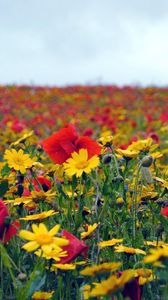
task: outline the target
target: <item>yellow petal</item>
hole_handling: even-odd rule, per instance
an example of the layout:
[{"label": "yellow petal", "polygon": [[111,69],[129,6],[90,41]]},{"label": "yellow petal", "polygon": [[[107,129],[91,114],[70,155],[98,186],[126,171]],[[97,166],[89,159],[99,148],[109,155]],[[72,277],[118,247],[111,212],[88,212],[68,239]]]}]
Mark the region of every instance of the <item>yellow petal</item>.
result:
[{"label": "yellow petal", "polygon": [[48,231],[46,227],[43,223],[40,223],[39,226],[39,233],[45,234],[43,233],[48,233]]},{"label": "yellow petal", "polygon": [[46,243],[46,245],[42,245],[41,247],[43,251],[43,252],[47,253],[51,251],[52,251],[53,247],[52,248],[52,244],[47,245]]},{"label": "yellow petal", "polygon": [[32,240],[31,241],[35,239],[35,237],[34,233],[31,232],[26,230],[22,230],[19,232],[19,236],[24,239],[28,240]]},{"label": "yellow petal", "polygon": [[31,252],[35,250],[39,247],[39,244],[35,241],[31,241],[22,246],[23,249],[29,252]]},{"label": "yellow petal", "polygon": [[39,229],[37,225],[36,224],[32,224],[32,229],[35,234],[38,234],[39,233]]},{"label": "yellow petal", "polygon": [[53,236],[59,231],[60,227],[60,225],[58,224],[54,226],[49,232],[50,235]]},{"label": "yellow petal", "polygon": [[53,238],[54,244],[55,244],[59,246],[64,246],[69,244],[69,240],[64,238],[59,238],[55,237]]}]

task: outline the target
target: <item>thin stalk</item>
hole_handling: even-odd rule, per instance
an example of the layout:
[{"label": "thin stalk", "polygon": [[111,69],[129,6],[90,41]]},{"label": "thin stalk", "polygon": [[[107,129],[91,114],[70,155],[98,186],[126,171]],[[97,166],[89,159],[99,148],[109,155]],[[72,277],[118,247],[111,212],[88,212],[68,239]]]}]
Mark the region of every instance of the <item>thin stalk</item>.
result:
[{"label": "thin stalk", "polygon": [[141,169],[141,163],[138,168],[136,177],[135,182],[133,194],[132,203],[132,208],[133,218],[132,216],[133,226],[132,230],[133,232],[133,245],[135,244],[136,234],[136,229],[137,213],[137,192],[138,186],[139,176]]}]

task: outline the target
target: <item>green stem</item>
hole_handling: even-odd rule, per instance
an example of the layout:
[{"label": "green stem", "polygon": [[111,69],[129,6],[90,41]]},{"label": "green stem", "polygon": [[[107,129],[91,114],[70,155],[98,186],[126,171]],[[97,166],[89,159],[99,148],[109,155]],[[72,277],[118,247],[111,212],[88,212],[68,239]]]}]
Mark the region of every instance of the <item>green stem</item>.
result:
[{"label": "green stem", "polygon": [[109,147],[111,148],[113,156],[112,157],[115,165],[116,171],[117,176],[120,176],[119,168],[117,159],[115,153],[114,147],[113,146]]},{"label": "green stem", "polygon": [[137,171],[137,176],[136,176],[134,188],[132,202],[132,207],[133,219],[132,217],[133,225],[133,229],[132,227],[133,233],[133,245],[134,247],[136,236],[136,229],[137,213],[137,192],[138,186],[139,176],[141,169],[141,164],[140,164]]}]

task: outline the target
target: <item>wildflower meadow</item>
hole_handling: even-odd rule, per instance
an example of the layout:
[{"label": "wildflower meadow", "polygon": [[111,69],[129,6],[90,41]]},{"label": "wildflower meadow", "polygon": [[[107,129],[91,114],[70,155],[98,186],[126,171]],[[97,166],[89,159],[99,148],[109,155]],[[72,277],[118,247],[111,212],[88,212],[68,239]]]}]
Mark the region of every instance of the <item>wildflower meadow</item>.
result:
[{"label": "wildflower meadow", "polygon": [[127,86],[123,87],[101,86],[72,86],[61,88],[22,86],[0,86],[0,260],[0,300],[29,300],[33,299],[82,300],[92,299],[121,300],[168,300],[168,89],[152,87],[144,88]]}]

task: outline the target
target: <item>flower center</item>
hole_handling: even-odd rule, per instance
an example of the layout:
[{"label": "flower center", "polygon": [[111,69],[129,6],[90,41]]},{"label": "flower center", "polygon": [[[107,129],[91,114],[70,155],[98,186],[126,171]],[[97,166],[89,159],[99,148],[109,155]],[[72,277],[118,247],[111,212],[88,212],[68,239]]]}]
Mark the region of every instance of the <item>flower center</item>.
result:
[{"label": "flower center", "polygon": [[15,164],[21,166],[22,166],[24,162],[23,161],[23,160],[18,157],[14,159]]},{"label": "flower center", "polygon": [[81,161],[77,163],[76,166],[77,169],[85,169],[88,165],[88,161]]},{"label": "flower center", "polygon": [[36,235],[36,239],[37,243],[41,245],[50,244],[52,241],[52,237],[48,234],[44,234],[46,233],[42,234]]}]

